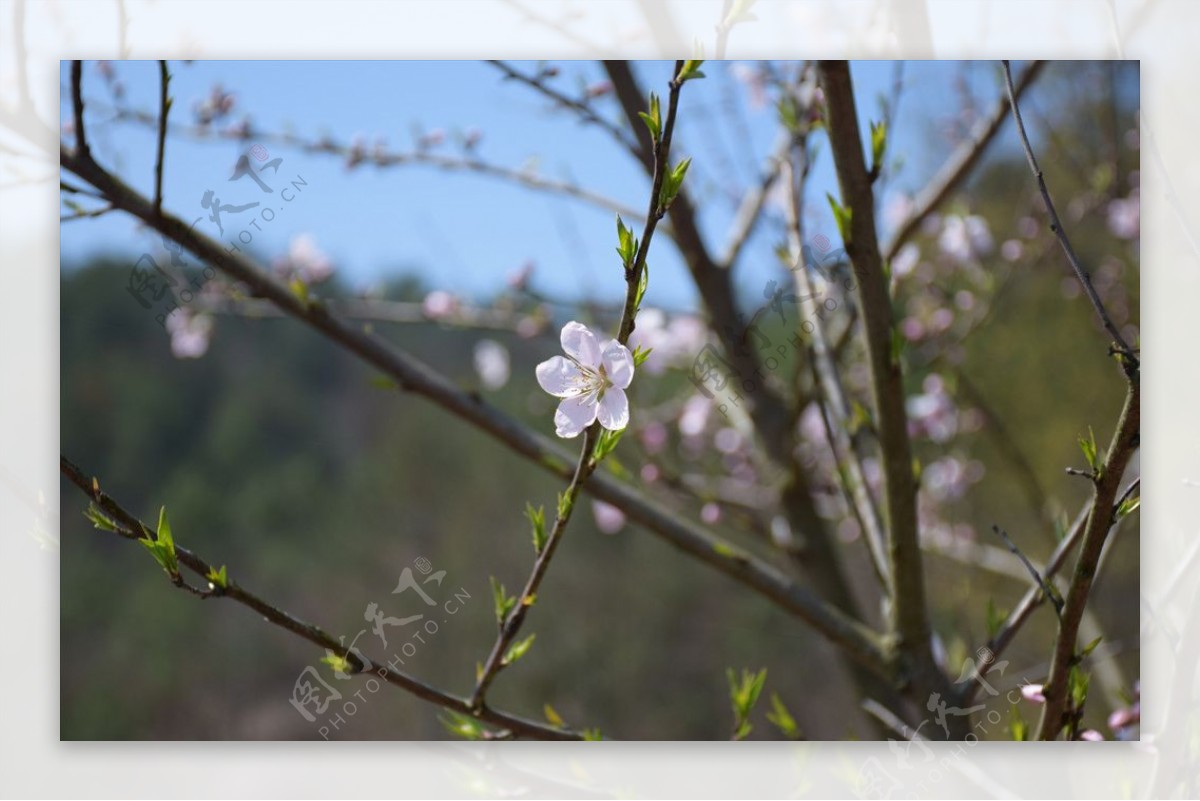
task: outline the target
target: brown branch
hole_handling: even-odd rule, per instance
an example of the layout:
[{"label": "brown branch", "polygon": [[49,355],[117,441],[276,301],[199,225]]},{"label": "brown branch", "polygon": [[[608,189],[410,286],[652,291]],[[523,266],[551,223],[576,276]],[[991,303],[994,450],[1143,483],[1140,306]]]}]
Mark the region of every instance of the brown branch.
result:
[{"label": "brown branch", "polygon": [[168,93],[170,78],[166,60],[159,60],[160,76],[160,106],[157,139],[157,153],[155,171],[155,183],[154,206],[156,213],[161,214],[165,145],[167,129],[168,114],[172,103]]},{"label": "brown branch", "polygon": [[[918,195],[914,204],[914,208],[883,247],[884,258],[888,263],[895,257],[899,250],[916,232],[923,221],[945,201],[954,190],[958,188],[970,173],[998,132],[1008,115],[1009,101],[1003,97],[988,116],[980,120],[967,140],[961,144]],[[1022,74],[1015,85],[1015,92],[1018,99],[1032,83],[1044,67],[1044,62],[1034,61]]]},{"label": "brown branch", "polygon": [[1066,598],[1054,647],[1049,676],[1042,692],[1046,698],[1036,739],[1053,741],[1069,721],[1068,676],[1070,669],[1077,664],[1076,640],[1103,548],[1113,521],[1112,511],[1121,479],[1130,460],[1140,443],[1140,384],[1138,374],[1132,371],[1124,407],[1101,470],[1095,481],[1092,508],[1084,532],[1079,554]]},{"label": "brown branch", "polygon": [[1123,369],[1130,375],[1138,369],[1139,362],[1137,357],[1113,322],[1093,286],[1089,274],[1082,266],[1062,225],[1026,132],[1013,82],[1009,60],[1002,62],[1012,112],[1026,157],[1035,178],[1050,219],[1051,229],[1057,238],[1071,266],[1105,329],[1113,339],[1123,359]]},{"label": "brown branch", "polygon": [[[891,597],[893,590],[884,543],[886,536],[876,503],[869,490],[859,453],[848,428],[851,412],[826,335],[822,316],[810,314],[813,368],[825,398],[827,430],[835,459],[842,469],[843,480],[839,482],[847,492],[849,505],[863,529],[863,537],[880,583],[886,594]],[[799,311],[803,309],[805,300],[817,298],[805,261],[801,214],[802,176],[807,170],[806,142],[797,143],[795,158],[804,160],[806,167],[799,175],[790,160],[785,161],[783,169],[788,188],[788,235]]]},{"label": "brown branch", "polygon": [[[556,728],[486,707],[474,707],[465,699],[433,687],[408,674],[374,662],[368,659],[366,663],[348,647],[319,627],[296,618],[229,579],[225,587],[212,586],[206,591],[190,586],[177,575],[171,577],[174,586],[202,598],[228,598],[249,608],[269,622],[335,654],[349,662],[357,673],[365,670],[423,700],[476,718],[484,722],[503,727],[515,735],[547,740],[581,740],[583,736],[570,730]],[[95,478],[90,479],[63,455],[60,459],[60,472],[81,490],[116,524],[116,534],[130,540],[157,539],[156,533],[104,492]],[[182,546],[175,544],[174,549],[179,563],[206,580],[214,569],[213,565]]]},{"label": "brown branch", "polygon": [[75,129],[76,149],[81,156],[90,158],[90,150],[87,140],[83,112],[84,106],[82,96],[82,60],[73,60],[71,66],[71,92]]},{"label": "brown branch", "polygon": [[818,68],[827,103],[829,136],[844,208],[848,207],[850,216],[845,247],[854,267],[870,371],[875,421],[881,450],[888,531],[888,546],[893,595],[889,610],[889,622],[902,672],[919,693],[946,691],[946,680],[933,659],[917,521],[917,486],[907,428],[902,369],[893,350],[893,310],[876,235],[872,179],[865,162],[848,61],[821,62]]},{"label": "brown branch", "polygon": [[[151,202],[90,159],[66,148],[59,148],[62,167],[88,183],[113,204],[235,280],[247,284],[252,294],[269,299],[290,315],[301,320],[396,381],[400,389],[424,397],[460,419],[492,436],[511,450],[565,480],[574,474],[569,459],[563,451],[488,403],[462,390],[431,368],[380,337],[333,316],[319,299],[303,301],[234,246],[227,246],[195,231],[189,224],[168,212],[155,216]],[[639,523],[671,544],[767,598],[816,629],[871,671],[886,677],[883,649],[874,633],[841,609],[828,604],[812,591],[795,583],[775,568],[731,546],[609,475],[599,474],[586,487],[591,496],[622,509],[631,521]]]}]

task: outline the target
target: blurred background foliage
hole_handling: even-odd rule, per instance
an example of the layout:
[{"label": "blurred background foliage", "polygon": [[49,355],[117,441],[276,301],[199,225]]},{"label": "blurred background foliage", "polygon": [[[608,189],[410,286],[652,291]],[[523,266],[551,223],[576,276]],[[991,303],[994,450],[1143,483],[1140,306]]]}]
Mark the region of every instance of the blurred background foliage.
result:
[{"label": "blurred background foliage", "polygon": [[[132,256],[117,247],[63,267],[61,293],[61,450],[147,523],[166,505],[179,543],[228,568],[231,577],[294,614],[353,640],[370,602],[397,618],[425,611],[407,595],[391,595],[401,571],[422,556],[447,573],[438,600],[466,591],[471,598],[406,660],[406,670],[452,691],[466,693],[495,633],[489,575],[513,589],[523,584],[532,558],[524,501],[551,505],[561,484],[423,400],[377,386],[371,369],[290,319],[221,315],[202,359],[176,359],[164,328],[125,292]],[[633,526],[602,534],[589,502],[572,524],[525,630],[538,633],[530,656],[502,675],[491,695],[494,705],[538,718],[547,702],[570,724],[624,739],[725,739],[733,730],[725,668],[769,669],[752,739],[779,736],[761,715],[777,692],[810,739],[870,737],[834,650],[795,619]],[[1086,482],[1063,471],[1083,463],[1077,440],[1091,425],[1106,444],[1122,399],[1122,378],[1047,231],[1018,233],[1033,209],[1031,176],[1017,152],[993,147],[972,179],[941,210],[984,219],[995,243],[978,257],[978,276],[938,272],[944,228],[922,232],[911,286],[898,290],[913,317],[954,304],[960,281],[991,306],[988,316],[959,344],[911,342],[905,357],[911,394],[927,392],[933,374],[976,422],[940,440],[918,437],[916,453],[924,466],[951,455],[975,472],[967,490],[939,504],[938,517],[967,546],[1003,547],[989,531],[998,524],[1037,562],[1054,548],[1056,521],[1074,517],[1087,496]],[[197,599],[174,590],[143,549],[89,527],[83,495],[62,485],[61,735],[63,739],[315,739],[322,735],[288,703],[298,673],[311,664],[348,696],[361,689],[366,698],[330,739],[433,739],[447,736],[433,707],[391,688],[368,694],[358,682],[339,684],[318,660],[324,654],[230,602]],[[1103,293],[1136,325],[1138,304],[1137,238],[1113,223],[1110,205],[1137,187],[1137,65],[1051,65],[1038,88],[1039,106],[1056,108],[1053,137],[1043,141],[1043,165],[1083,262],[1108,271]],[[555,322],[533,336],[471,330],[443,322],[373,325],[378,332],[535,428],[549,434],[553,403],[533,382],[533,365],[558,351],[556,327],[571,317],[608,327],[612,314],[585,305],[554,311]],[[1096,658],[1086,725],[1104,731],[1107,714],[1127,701],[1138,675],[1138,522],[1134,514],[1115,535],[1090,607],[1106,639]],[[988,603],[1007,611],[1028,588],[1029,579],[931,552],[926,558],[932,619],[951,672],[986,641]],[[1019,636],[995,685],[1002,691],[1045,675],[1054,617],[1043,607]],[[635,428],[640,408],[680,407],[695,391],[680,368],[632,385]],[[476,343],[486,335],[510,352],[512,379],[497,389],[482,387],[474,362]],[[788,570],[786,559],[733,509],[718,515],[716,530]],[[719,471],[720,457],[694,450],[671,418],[664,462]],[[404,263],[375,297],[421,303],[435,290]],[[869,598],[872,579],[859,541],[841,544],[856,586]],[[391,629],[386,650],[368,630],[359,642],[372,657],[397,654],[408,630]],[[615,454],[641,484],[645,453],[627,436]],[[706,502],[666,493],[675,507],[700,518]],[[320,289],[322,296],[353,296],[336,275]],[[744,285],[744,307],[753,312],[760,289]],[[987,739],[1009,736],[1002,724],[986,732]],[[1021,713],[1033,722],[1038,708],[1024,703]],[[1007,701],[989,702],[1008,718]]]}]

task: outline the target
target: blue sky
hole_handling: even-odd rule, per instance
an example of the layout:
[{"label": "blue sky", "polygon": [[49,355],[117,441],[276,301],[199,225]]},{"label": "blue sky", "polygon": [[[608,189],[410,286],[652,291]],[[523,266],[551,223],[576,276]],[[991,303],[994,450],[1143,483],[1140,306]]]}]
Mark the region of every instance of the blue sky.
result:
[{"label": "blue sky", "polygon": [[[365,164],[350,171],[339,158],[270,144],[270,158],[282,157],[276,179],[264,172],[265,181],[279,185],[300,176],[306,184],[268,223],[260,221],[250,248],[269,258],[282,253],[293,236],[310,232],[354,288],[404,272],[419,273],[429,285],[480,299],[502,288],[507,276],[531,259],[536,265],[534,286],[555,296],[619,298],[625,290],[616,257],[613,213],[565,197],[535,192],[490,177],[444,172],[418,164],[380,169]],[[545,99],[482,62],[330,62],[172,62],[173,121],[192,122],[194,106],[218,83],[237,95],[233,121],[248,113],[255,130],[290,132],[309,140],[328,135],[343,144],[360,135],[370,144],[380,137],[391,150],[411,150],[418,131],[445,130],[451,138],[438,150],[452,156],[461,152],[453,134],[477,128],[483,136],[476,153],[488,162],[518,169],[535,158],[542,177],[571,180],[634,208],[644,207],[649,184],[639,165],[604,132],[550,106]],[[734,211],[725,193],[752,180],[778,129],[772,108],[745,108],[745,126],[729,124],[721,110],[730,102],[746,105],[746,95],[728,64],[709,63],[705,80],[688,83],[682,94],[675,156],[695,158],[687,184],[698,202],[709,243],[719,249]],[[978,64],[964,74],[957,62],[909,62],[904,69],[905,88],[888,147],[904,157],[891,189],[918,188],[949,151],[934,125],[956,109],[961,99],[951,86],[962,73],[987,109],[999,90],[997,64]],[[249,180],[227,181],[244,143],[171,136],[166,155],[165,206],[186,219],[207,215],[200,198],[211,188],[225,204],[244,204],[267,199]],[[84,94],[95,102],[88,121],[93,151],[139,190],[152,192],[155,133],[143,124],[111,120],[111,98],[94,62],[87,62]],[[65,265],[103,251],[135,258],[155,241],[121,214],[64,225],[61,248]],[[692,305],[695,296],[679,257],[664,237],[651,253],[652,277],[648,303],[674,307]],[[879,98],[890,93],[895,75],[893,62],[857,62],[853,66],[861,123],[880,117]],[[155,61],[114,63],[116,75],[125,87],[124,106],[156,111],[159,73]],[[812,219],[809,231],[836,238],[823,196],[837,185],[823,141],[807,190]],[[737,279],[744,285],[760,285],[778,272],[769,236],[755,239]],[[565,62],[555,82],[570,94],[605,77],[594,62]],[[664,93],[670,62],[640,62],[634,67],[644,87]],[[255,212],[225,215],[225,240],[232,240]],[[596,110],[612,120],[622,119],[614,98],[597,99]],[[214,236],[218,229],[205,218],[200,229]],[[533,73],[537,64],[512,62],[518,69]],[[70,120],[69,102],[64,103],[63,120]]]}]

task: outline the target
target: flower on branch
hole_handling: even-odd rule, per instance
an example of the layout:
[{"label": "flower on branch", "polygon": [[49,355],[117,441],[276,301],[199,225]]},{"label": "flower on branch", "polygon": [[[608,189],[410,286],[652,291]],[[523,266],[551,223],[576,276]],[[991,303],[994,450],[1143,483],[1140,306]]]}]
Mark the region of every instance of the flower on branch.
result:
[{"label": "flower on branch", "polygon": [[539,364],[536,369],[538,384],[548,393],[562,399],[555,414],[556,435],[566,438],[574,438],[597,420],[608,430],[617,431],[625,428],[629,420],[629,404],[624,391],[631,383],[635,367],[632,355],[626,347],[615,340],[600,341],[584,324],[573,321],[564,326],[561,333],[561,343],[567,357],[556,356]]}]

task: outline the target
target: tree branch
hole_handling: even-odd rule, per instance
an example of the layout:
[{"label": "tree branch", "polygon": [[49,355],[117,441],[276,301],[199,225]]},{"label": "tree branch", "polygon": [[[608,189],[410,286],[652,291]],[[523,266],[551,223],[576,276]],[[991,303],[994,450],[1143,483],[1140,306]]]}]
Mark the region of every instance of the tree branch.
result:
[{"label": "tree branch", "polygon": [[[462,390],[423,363],[384,340],[330,314],[319,298],[303,301],[234,246],[227,246],[197,232],[188,224],[172,214],[154,215],[152,204],[118,178],[72,150],[60,148],[61,166],[96,188],[107,200],[237,281],[245,282],[253,294],[269,299],[288,314],[303,321],[395,380],[402,390],[420,395],[494,438],[518,454],[565,480],[574,474],[567,456],[558,448],[486,402]],[[796,584],[775,568],[731,546],[610,476],[598,475],[586,486],[590,495],[621,509],[631,520],[642,525],[676,547],[747,586],[809,624],[873,672],[886,676],[882,648],[875,634],[840,608],[834,608],[808,589]]]},{"label": "tree branch", "polygon": [[160,74],[160,107],[157,140],[157,153],[155,171],[155,183],[154,206],[156,214],[161,214],[165,145],[167,129],[168,114],[172,103],[168,95],[170,77],[166,60],[159,60]]},{"label": "tree branch", "polygon": [[[888,263],[895,257],[899,250],[915,233],[926,218],[941,205],[954,190],[959,187],[972,170],[1000,129],[1003,122],[1008,115],[1009,99],[1002,98],[987,117],[980,120],[969,138],[959,146],[919,194],[915,200],[914,208],[883,247],[884,259]],[[1044,67],[1044,61],[1034,61],[1022,74],[1015,85],[1015,92],[1018,99],[1032,83]]]},{"label": "tree branch", "polygon": [[1140,380],[1135,371],[1130,376],[1125,404],[1099,476],[1095,480],[1092,507],[1084,532],[1080,551],[1066,598],[1054,647],[1049,676],[1043,691],[1046,699],[1036,739],[1053,741],[1068,722],[1068,673],[1077,663],[1076,642],[1079,628],[1106,539],[1113,522],[1113,508],[1120,482],[1131,457],[1140,445]]},{"label": "tree branch", "polygon": [[1089,273],[1085,271],[1076,254],[1062,225],[1027,135],[1019,107],[1009,61],[1005,60],[1002,64],[1012,112],[1024,151],[1049,215],[1052,231],[1056,236],[1071,266],[1105,329],[1113,339],[1123,359],[1123,369],[1129,374],[1138,369],[1139,360],[1111,319],[1091,282]]},{"label": "tree branch", "polygon": [[917,524],[917,487],[908,435],[902,370],[893,348],[893,310],[876,236],[872,180],[865,163],[848,61],[820,62],[819,75],[828,106],[828,129],[843,205],[849,209],[846,249],[854,267],[866,349],[868,354],[875,419],[881,450],[889,536],[888,549],[894,594],[889,609],[891,633],[896,639],[897,657],[908,663],[900,669],[915,681],[918,691],[944,691],[945,679],[933,659]]},{"label": "tree branch", "polygon": [[71,93],[75,128],[76,150],[83,157],[90,157],[90,150],[87,140],[83,112],[84,106],[82,96],[82,60],[73,60],[71,67]]},{"label": "tree branch", "polygon": [[[480,706],[484,701],[488,687],[506,663],[506,656],[521,628],[526,615],[535,602],[537,591],[576,507],[576,500],[586,482],[599,464],[593,453],[601,428],[598,420],[587,429],[574,474],[565,492],[565,500],[559,504],[554,525],[521,594],[512,610],[502,623],[500,632],[479,676],[471,700],[472,706]],[[675,66],[675,78],[670,82],[667,115],[654,147],[654,172],[644,231],[636,254],[626,274],[627,294],[616,338],[621,345],[626,345],[633,330],[641,294],[640,285],[646,266],[646,260],[657,225],[667,210],[661,201],[661,192],[669,167],[669,157],[682,81],[679,76],[684,62],[678,61]]]},{"label": "tree branch", "polygon": [[[335,654],[349,662],[357,673],[365,670],[421,699],[504,728],[516,735],[548,740],[581,740],[582,735],[566,729],[555,728],[493,709],[472,707],[467,700],[431,686],[405,673],[368,659],[368,665],[348,647],[319,627],[302,621],[261,598],[229,578],[225,587],[212,586],[210,591],[199,590],[173,576],[173,583],[178,587],[202,598],[225,597],[249,608],[269,622]],[[100,489],[99,482],[94,478],[89,481],[78,467],[63,455],[60,459],[60,472],[95,503],[118,527],[114,533],[130,540],[157,539],[156,533]],[[180,564],[206,580],[215,567],[189,550],[176,543],[174,550]]]}]

